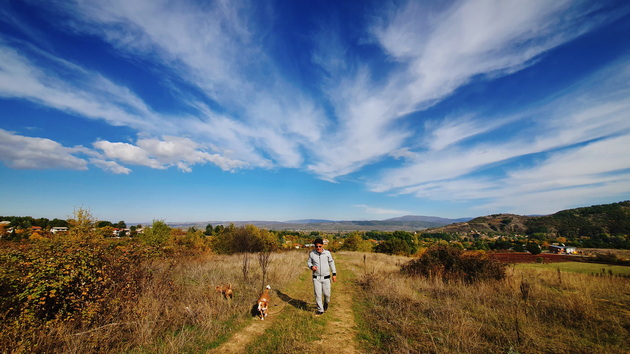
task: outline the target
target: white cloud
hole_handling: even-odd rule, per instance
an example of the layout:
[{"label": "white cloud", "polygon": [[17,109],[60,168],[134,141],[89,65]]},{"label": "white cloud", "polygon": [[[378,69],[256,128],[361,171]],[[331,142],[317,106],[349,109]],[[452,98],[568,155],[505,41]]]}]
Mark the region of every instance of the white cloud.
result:
[{"label": "white cloud", "polygon": [[97,149],[101,150],[106,158],[119,160],[124,163],[145,166],[158,169],[162,169],[167,168],[154,158],[151,158],[146,150],[134,145],[126,143],[114,143],[107,141],[101,140],[93,143],[93,146]]},{"label": "white cloud", "polygon": [[87,161],[77,157],[73,154],[82,153],[83,149],[80,147],[69,148],[49,139],[28,137],[14,134],[10,132],[0,129],[0,160],[8,166],[12,168],[21,169],[64,169],[87,170]]},{"label": "white cloud", "polygon": [[223,170],[230,171],[240,168],[246,167],[246,163],[240,160],[223,157],[218,154],[211,154],[202,150],[203,147],[187,138],[168,136],[164,136],[161,140],[153,138],[139,139],[135,145],[127,143],[113,142],[101,140],[93,143],[94,147],[102,151],[105,158],[116,160],[126,164],[144,166],[157,169],[165,169],[174,166],[184,172],[192,172],[192,165],[202,165],[208,162],[215,164]]},{"label": "white cloud", "polygon": [[440,121],[426,121],[424,130],[428,133],[424,140],[424,144],[431,150],[441,150],[452,145],[460,142],[470,137],[482,134],[486,132],[492,131],[503,125],[511,123],[514,119],[506,118],[498,120],[483,119],[483,123],[477,118],[468,115],[453,118],[447,117]]},{"label": "white cloud", "polygon": [[116,174],[129,174],[132,170],[121,165],[114,161],[108,161],[97,158],[91,158],[89,162],[104,170]]}]

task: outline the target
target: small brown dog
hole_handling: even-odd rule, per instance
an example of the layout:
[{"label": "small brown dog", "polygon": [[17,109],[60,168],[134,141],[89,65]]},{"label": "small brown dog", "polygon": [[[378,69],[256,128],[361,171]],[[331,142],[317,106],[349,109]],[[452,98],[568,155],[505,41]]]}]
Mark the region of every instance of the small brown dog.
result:
[{"label": "small brown dog", "polygon": [[227,283],[229,284],[224,284],[215,287],[215,290],[220,293],[227,299],[232,299],[233,295],[233,290],[231,284]]},{"label": "small brown dog", "polygon": [[268,285],[267,285],[265,290],[264,291],[260,296],[258,300],[258,315],[262,321],[263,321],[268,314],[268,307],[270,302],[270,298],[269,291],[272,288]]}]

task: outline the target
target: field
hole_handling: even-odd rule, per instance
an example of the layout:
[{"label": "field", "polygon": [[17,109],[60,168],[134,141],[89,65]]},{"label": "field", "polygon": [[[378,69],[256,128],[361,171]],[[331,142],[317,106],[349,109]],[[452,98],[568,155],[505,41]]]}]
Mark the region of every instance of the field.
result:
[{"label": "field", "polygon": [[[406,260],[369,255],[374,270],[368,269],[363,276],[357,314],[361,325],[360,336],[364,349],[377,348],[377,352],[506,352],[535,353],[548,352],[627,353],[630,349],[628,342],[630,323],[630,279],[607,276],[603,277],[558,270],[557,266],[571,263],[542,264],[547,269],[532,269],[529,264],[508,267],[508,278],[499,282],[486,282],[470,285],[459,283],[446,283],[437,280],[402,277],[394,266]],[[356,258],[352,262],[356,268],[362,269]]]},{"label": "field", "polygon": [[[520,353],[561,352],[626,353],[630,351],[630,279],[610,275],[608,269],[615,275],[622,273],[621,268],[579,263],[596,268],[583,270],[571,262],[507,266],[507,278],[499,281],[484,281],[473,284],[407,276],[400,272],[400,266],[409,261],[408,257],[370,253],[334,252],[340,279],[333,286],[331,309],[322,317],[315,317],[310,273],[306,266],[306,249],[272,254],[267,281],[273,288],[270,315],[264,322],[253,315],[253,306],[263,285],[257,255],[176,254],[144,259],[135,266],[117,269],[118,279],[128,279],[124,274],[143,274],[134,280],[133,296],[126,296],[120,283],[113,283],[107,299],[96,296],[81,298],[79,311],[64,313],[65,319],[52,316],[37,323],[31,315],[36,312],[14,313],[14,317],[4,314],[0,336],[0,351],[16,353],[146,353],[253,352],[308,353],[325,351],[347,353],[431,352],[436,353],[466,352],[471,353],[493,352]],[[30,269],[27,275],[33,277],[34,261],[18,254],[21,249],[1,254],[5,266],[10,260]],[[229,282],[235,290],[234,299],[224,299],[213,287]],[[65,269],[63,262],[47,258],[41,269]],[[2,279],[10,279],[16,269],[0,268]],[[35,298],[32,306],[45,306],[47,299]],[[50,285],[53,274],[48,272],[43,283]],[[109,268],[105,267],[96,276],[102,279]],[[120,251],[126,256],[131,250],[125,248]],[[89,291],[102,291],[97,287],[90,287]],[[75,257],[76,251],[63,257]]]},{"label": "field", "polygon": [[603,276],[619,275],[629,277],[630,279],[630,267],[624,266],[591,263],[577,262],[561,262],[563,263],[532,264],[530,263],[517,265],[519,268],[537,270],[554,270],[564,272],[580,273],[585,274]]}]

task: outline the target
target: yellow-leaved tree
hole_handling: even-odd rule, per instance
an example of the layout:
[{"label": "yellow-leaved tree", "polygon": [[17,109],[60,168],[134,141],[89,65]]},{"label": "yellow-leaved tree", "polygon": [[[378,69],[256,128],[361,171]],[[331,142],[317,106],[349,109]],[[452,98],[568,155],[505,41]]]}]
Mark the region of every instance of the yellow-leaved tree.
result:
[{"label": "yellow-leaved tree", "polygon": [[74,210],[73,216],[68,219],[68,231],[67,236],[70,240],[81,241],[93,241],[103,239],[102,235],[96,231],[96,219],[91,214],[90,210],[81,207]]}]

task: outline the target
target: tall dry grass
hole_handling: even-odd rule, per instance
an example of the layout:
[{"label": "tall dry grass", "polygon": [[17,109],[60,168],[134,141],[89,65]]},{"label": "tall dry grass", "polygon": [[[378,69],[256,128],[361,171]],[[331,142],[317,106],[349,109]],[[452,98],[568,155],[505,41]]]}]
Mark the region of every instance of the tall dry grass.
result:
[{"label": "tall dry grass", "polygon": [[[255,255],[251,256],[250,268],[248,279],[244,279],[242,269],[243,256],[239,255],[219,255],[209,254],[198,256],[179,256],[154,260],[147,264],[149,276],[145,279],[137,302],[119,305],[120,311],[114,315],[106,314],[113,318],[104,325],[79,331],[71,323],[61,322],[49,323],[43,328],[30,334],[31,338],[22,338],[13,345],[8,345],[11,352],[86,353],[121,352],[158,352],[165,353],[202,352],[218,345],[252,319],[251,310],[259,295],[262,275]],[[292,282],[303,271],[305,255],[301,252],[273,253],[269,267],[268,282],[273,288],[282,287]],[[230,282],[234,290],[234,299],[226,299],[215,291],[215,286]]]},{"label": "tall dry grass", "polygon": [[357,254],[350,262],[357,273],[362,273],[360,299],[355,305],[360,325],[360,337],[366,350],[381,352],[519,352],[523,353],[556,352],[625,353],[630,351],[628,342],[630,325],[630,283],[626,278],[610,277],[594,277],[590,275],[526,269],[510,267],[505,281],[485,281],[470,285],[401,275],[398,267],[406,259],[382,255],[368,254],[364,265],[363,255]]}]

